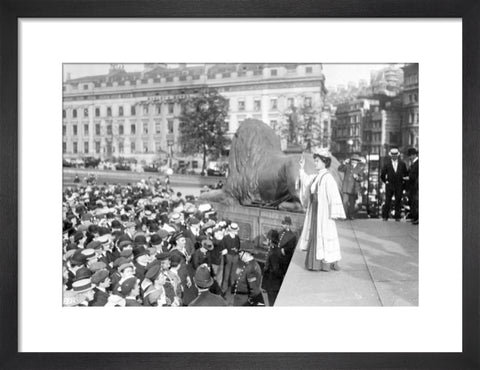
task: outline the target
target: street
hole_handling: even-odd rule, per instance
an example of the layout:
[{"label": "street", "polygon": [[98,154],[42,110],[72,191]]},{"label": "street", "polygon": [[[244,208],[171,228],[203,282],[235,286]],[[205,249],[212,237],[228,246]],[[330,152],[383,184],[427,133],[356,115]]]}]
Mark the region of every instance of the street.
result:
[{"label": "street", "polygon": [[[85,185],[84,178],[91,173],[96,175],[98,184],[106,183],[111,184],[115,183],[120,184],[135,183],[143,179],[147,179],[150,177],[154,179],[160,178],[162,182],[165,180],[165,175],[161,175],[160,173],[148,172],[115,171],[109,170],[77,169],[78,168],[63,168],[63,187],[74,185],[73,179],[78,174],[82,185]],[[186,195],[191,195],[198,196],[200,193],[200,189],[206,185],[215,185],[218,181],[222,181],[225,185],[226,179],[223,177],[203,176],[191,175],[179,175],[175,174],[170,177],[170,185],[175,191],[179,191]]]},{"label": "street", "polygon": [[319,272],[309,271],[304,268],[306,252],[296,250],[274,306],[418,306],[418,260],[419,256],[418,239],[418,227],[406,222],[383,221],[379,219],[363,219],[359,220],[337,222],[342,256],[340,263],[341,271]]}]

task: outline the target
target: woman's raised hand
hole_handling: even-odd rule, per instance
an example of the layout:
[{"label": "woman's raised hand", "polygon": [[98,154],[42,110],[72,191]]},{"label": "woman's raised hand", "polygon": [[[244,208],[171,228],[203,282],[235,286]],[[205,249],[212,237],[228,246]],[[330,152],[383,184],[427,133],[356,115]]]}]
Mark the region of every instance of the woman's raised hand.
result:
[{"label": "woman's raised hand", "polygon": [[304,168],[305,163],[305,159],[303,155],[302,154],[300,161],[299,160],[300,169],[303,170]]}]

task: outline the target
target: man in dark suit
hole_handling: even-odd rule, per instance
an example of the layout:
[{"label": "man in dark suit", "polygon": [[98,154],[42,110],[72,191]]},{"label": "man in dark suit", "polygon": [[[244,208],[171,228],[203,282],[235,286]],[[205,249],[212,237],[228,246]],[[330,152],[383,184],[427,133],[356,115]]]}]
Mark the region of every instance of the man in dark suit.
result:
[{"label": "man in dark suit", "polygon": [[364,176],[364,166],[361,162],[361,158],[356,154],[350,159],[348,159],[338,167],[338,171],[344,172],[344,176],[342,184],[342,198],[347,218],[353,221],[355,214],[355,204]]},{"label": "man in dark suit", "polygon": [[418,173],[419,169],[418,152],[415,148],[408,148],[407,154],[410,160],[410,165],[408,185],[409,196],[410,206],[410,213],[412,224],[417,225],[419,216],[418,215],[418,193],[419,185],[418,178],[419,180]]},{"label": "man in dark suit", "polygon": [[400,222],[401,214],[401,206],[402,194],[404,189],[405,181],[408,175],[406,163],[399,159],[399,152],[398,148],[392,148],[389,153],[390,159],[384,165],[381,172],[381,180],[386,185],[385,194],[385,203],[382,216],[384,221],[388,220],[391,207],[392,197],[395,196],[395,220]]},{"label": "man in dark suit", "polygon": [[282,222],[282,229],[279,234],[279,240],[278,244],[280,253],[280,267],[282,275],[285,276],[287,271],[295,249],[297,243],[297,237],[295,233],[291,229],[292,225],[292,221],[289,216],[285,216]]}]

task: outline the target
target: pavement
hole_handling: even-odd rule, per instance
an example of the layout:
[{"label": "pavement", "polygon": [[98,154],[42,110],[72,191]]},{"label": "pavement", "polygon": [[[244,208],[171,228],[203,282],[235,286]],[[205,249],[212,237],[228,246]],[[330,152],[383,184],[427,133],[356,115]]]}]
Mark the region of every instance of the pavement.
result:
[{"label": "pavement", "polygon": [[274,306],[418,306],[418,264],[419,258],[418,227],[406,221],[397,222],[390,220],[386,222],[379,219],[357,219],[359,220],[337,222],[342,258],[340,262],[341,271],[319,272],[305,270],[306,252],[296,249]]}]

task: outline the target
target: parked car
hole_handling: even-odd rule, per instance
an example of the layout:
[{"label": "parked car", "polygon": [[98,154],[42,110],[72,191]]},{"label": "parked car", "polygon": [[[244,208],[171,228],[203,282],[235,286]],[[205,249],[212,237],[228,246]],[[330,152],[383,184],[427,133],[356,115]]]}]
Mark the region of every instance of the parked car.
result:
[{"label": "parked car", "polygon": [[207,168],[207,175],[210,176],[225,176],[225,172],[217,168]]},{"label": "parked car", "polygon": [[85,168],[97,168],[101,160],[93,157],[85,157],[84,160],[84,164]]},{"label": "parked car", "polygon": [[145,173],[146,172],[158,172],[158,166],[157,166],[153,164],[149,164],[151,165],[147,165],[143,167]]},{"label": "parked car", "polygon": [[62,167],[75,167],[73,163],[67,159],[63,159],[62,165],[64,166]]},{"label": "parked car", "polygon": [[117,163],[115,166],[116,170],[125,171],[130,171],[131,169],[130,164],[125,162],[121,162],[123,163]]}]

